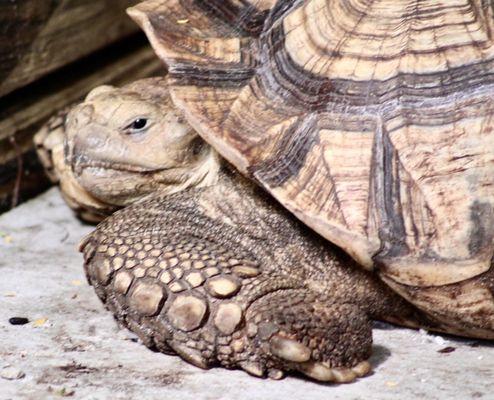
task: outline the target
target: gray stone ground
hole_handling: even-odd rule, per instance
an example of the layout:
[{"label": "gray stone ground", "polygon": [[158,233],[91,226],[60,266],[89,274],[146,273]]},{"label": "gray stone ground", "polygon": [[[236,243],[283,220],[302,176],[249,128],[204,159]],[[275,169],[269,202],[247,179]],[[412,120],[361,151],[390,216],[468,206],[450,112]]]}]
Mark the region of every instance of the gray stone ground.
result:
[{"label": "gray stone ground", "polygon": [[[153,353],[137,342],[131,334],[118,328],[109,313],[104,310],[83,276],[82,259],[76,248],[79,239],[92,229],[76,220],[61,199],[57,189],[52,189],[40,197],[0,217],[0,399],[47,399],[68,396],[77,399],[243,399],[401,399],[494,399],[494,343],[455,339],[378,324],[375,330],[374,374],[351,385],[321,385],[294,376],[280,381],[259,380],[242,372],[219,369],[204,371],[191,366],[176,357]],[[10,325],[8,319],[14,316],[27,316],[31,322],[21,326]],[[26,375],[21,379],[8,380],[2,377],[13,373]],[[455,350],[448,353],[437,352],[448,347]]]}]

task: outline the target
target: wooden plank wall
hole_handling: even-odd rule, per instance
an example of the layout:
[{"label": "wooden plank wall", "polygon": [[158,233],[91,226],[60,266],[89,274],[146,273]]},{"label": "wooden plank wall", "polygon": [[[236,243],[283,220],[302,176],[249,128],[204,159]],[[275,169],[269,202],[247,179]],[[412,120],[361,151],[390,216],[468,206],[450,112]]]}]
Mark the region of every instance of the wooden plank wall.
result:
[{"label": "wooden plank wall", "polygon": [[37,79],[58,68],[93,52],[127,35],[137,32],[138,28],[125,14],[125,9],[137,2],[131,0],[16,0],[14,1],[0,1],[0,97]]},{"label": "wooden plank wall", "polygon": [[32,137],[42,124],[58,110],[83,98],[91,88],[106,83],[120,85],[133,80],[152,75],[163,74],[164,70],[145,39],[133,22],[125,15],[124,8],[137,2],[128,0],[18,0],[5,2],[0,1],[0,212],[7,210],[14,204],[29,198],[49,186],[33,149]]}]

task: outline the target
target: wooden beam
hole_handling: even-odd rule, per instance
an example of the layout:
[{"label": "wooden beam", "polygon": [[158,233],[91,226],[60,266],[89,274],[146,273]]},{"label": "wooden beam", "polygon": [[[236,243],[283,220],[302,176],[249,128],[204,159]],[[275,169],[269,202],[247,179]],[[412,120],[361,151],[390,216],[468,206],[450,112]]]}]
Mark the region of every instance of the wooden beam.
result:
[{"label": "wooden beam", "polygon": [[0,97],[37,79],[58,68],[139,30],[125,13],[125,9],[138,2],[135,0],[19,0],[15,1],[0,1]]}]

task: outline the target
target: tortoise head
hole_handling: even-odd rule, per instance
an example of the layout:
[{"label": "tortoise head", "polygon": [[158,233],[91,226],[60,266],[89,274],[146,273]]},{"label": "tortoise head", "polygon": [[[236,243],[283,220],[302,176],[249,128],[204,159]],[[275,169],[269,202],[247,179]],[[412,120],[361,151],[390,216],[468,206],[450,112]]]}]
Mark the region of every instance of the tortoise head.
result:
[{"label": "tortoise head", "polygon": [[121,88],[106,86],[96,88],[90,92],[83,103],[77,106],[68,114],[66,124],[65,162],[71,168],[75,178],[82,187],[97,199],[116,206],[124,206],[158,190],[170,193],[192,186],[208,184],[215,179],[218,166],[216,154],[184,120],[172,104],[164,79],[158,78],[151,78],[138,81]]}]

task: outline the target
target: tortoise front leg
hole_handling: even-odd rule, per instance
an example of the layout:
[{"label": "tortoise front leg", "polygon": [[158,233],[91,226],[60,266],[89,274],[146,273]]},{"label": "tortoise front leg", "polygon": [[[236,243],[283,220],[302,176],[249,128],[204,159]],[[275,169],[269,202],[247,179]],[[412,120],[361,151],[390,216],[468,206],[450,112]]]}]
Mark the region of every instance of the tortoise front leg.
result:
[{"label": "tortoise front leg", "polygon": [[168,353],[172,349],[185,360],[201,368],[219,365],[229,368],[241,368],[253,375],[261,377],[281,378],[284,371],[299,371],[316,380],[336,382],[349,382],[369,372],[370,367],[366,360],[370,357],[372,340],[370,320],[357,306],[330,299],[322,300],[302,282],[285,275],[266,273],[266,268],[229,251],[222,251],[213,243],[193,238],[183,238],[179,240],[158,235],[138,235],[128,238],[116,236],[100,236],[96,233],[84,247],[87,276],[100,298],[122,324],[136,333],[148,347],[154,347]]},{"label": "tortoise front leg", "polygon": [[[82,244],[87,276],[100,298],[113,313],[118,321],[136,333],[146,345],[168,353],[172,351],[198,367],[207,368],[217,365],[229,368],[241,368],[254,376],[280,378],[288,371],[298,371],[316,380],[332,382],[350,382],[369,372],[372,338],[370,319],[353,294],[343,297],[328,288],[327,282],[297,265],[279,265],[269,257],[270,251],[265,243],[260,243],[257,252],[253,250],[252,238],[237,226],[225,225],[200,214],[197,207],[187,208],[188,197],[192,192],[146,200],[116,213],[103,222]],[[334,284],[345,286],[353,279],[351,273],[347,278],[343,269],[334,276]],[[359,292],[372,290],[361,277],[354,284],[363,286]]]}]

